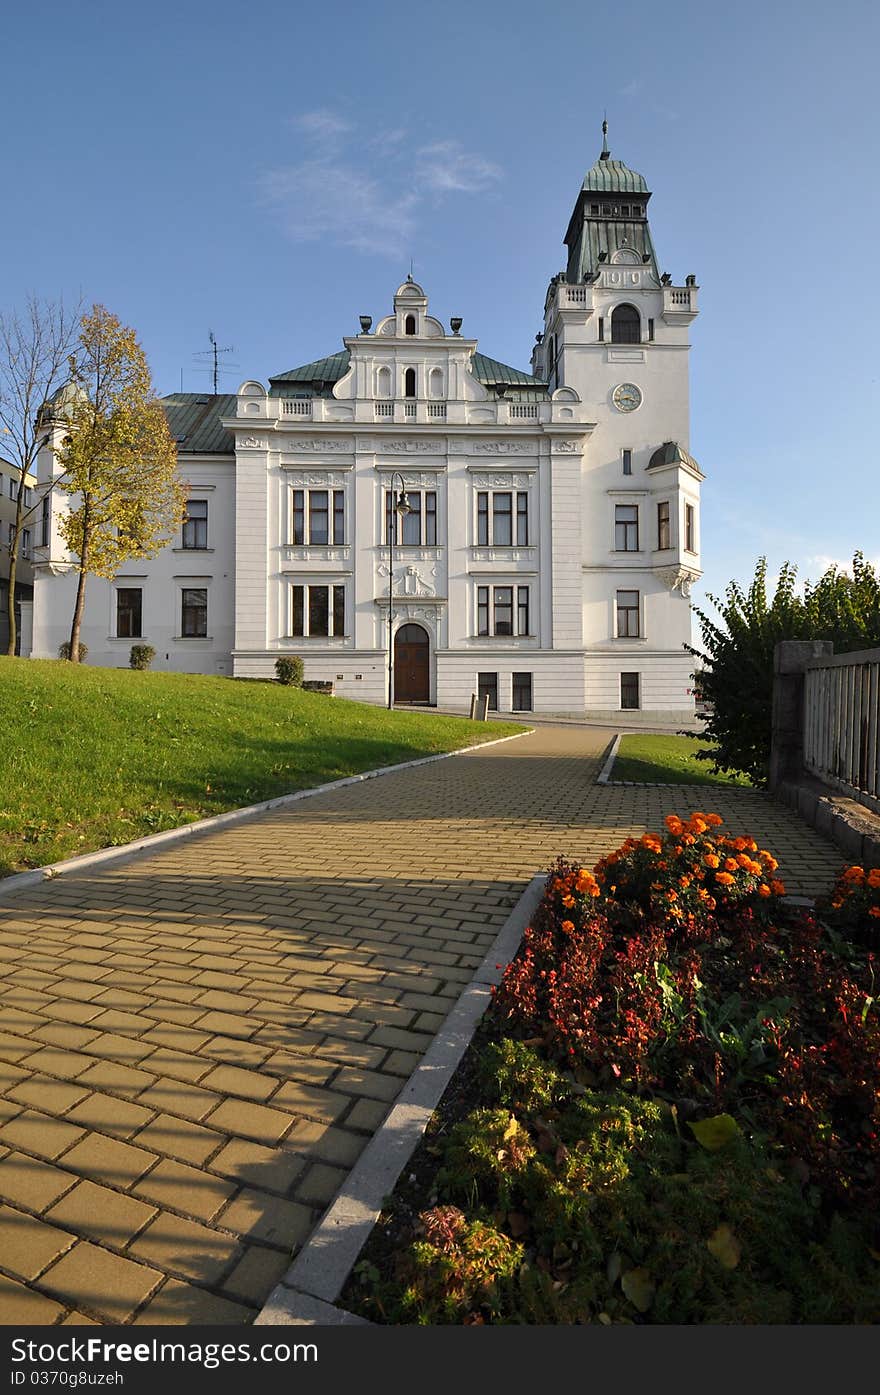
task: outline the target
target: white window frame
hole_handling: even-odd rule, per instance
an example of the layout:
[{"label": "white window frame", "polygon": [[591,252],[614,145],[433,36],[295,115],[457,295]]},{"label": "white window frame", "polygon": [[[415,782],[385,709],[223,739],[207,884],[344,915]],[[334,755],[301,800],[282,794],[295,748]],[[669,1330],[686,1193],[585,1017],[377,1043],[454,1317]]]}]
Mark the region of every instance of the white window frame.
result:
[{"label": "white window frame", "polygon": [[[348,632],[349,596],[349,586],[346,577],[298,578],[289,579],[287,597],[286,638],[295,640],[308,639],[319,641],[344,638]],[[313,588],[328,589],[328,633],[315,635],[309,634],[309,600],[308,591]],[[294,633],[294,590],[297,586],[303,588],[303,634]],[[333,592],[336,587],[343,588],[343,623],[341,632],[334,629],[334,601]]]}]

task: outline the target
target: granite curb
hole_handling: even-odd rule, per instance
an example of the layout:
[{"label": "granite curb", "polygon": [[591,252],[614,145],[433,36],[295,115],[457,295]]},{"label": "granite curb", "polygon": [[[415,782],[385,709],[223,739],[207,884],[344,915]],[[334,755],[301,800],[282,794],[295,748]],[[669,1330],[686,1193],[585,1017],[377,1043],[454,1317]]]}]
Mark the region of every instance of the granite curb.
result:
[{"label": "granite curb", "polygon": [[533,876],[501,930],[382,1125],[374,1135],[320,1223],[254,1321],[256,1325],[329,1325],[365,1322],[334,1305],[379,1216],[384,1198],[389,1195],[422,1137],[433,1112],[455,1072],[490,1001],[492,989],[517,951],[524,931],[542,895],[546,873]]}]

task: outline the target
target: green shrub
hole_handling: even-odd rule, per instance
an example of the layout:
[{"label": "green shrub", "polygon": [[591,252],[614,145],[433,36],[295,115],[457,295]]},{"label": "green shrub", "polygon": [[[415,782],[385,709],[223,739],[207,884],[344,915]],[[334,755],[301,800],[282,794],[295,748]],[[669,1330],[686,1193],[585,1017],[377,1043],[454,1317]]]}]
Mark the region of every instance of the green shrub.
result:
[{"label": "green shrub", "polygon": [[[59,647],[58,654],[60,659],[65,660],[70,660],[70,645],[69,641],[65,641]],[[79,658],[79,662],[84,662],[88,653],[88,647],[81,641],[78,646]]]},{"label": "green shrub", "polygon": [[300,656],[290,655],[277,658],[274,666],[277,679],[280,684],[301,687],[303,682],[304,668],[303,660]]},{"label": "green shrub", "polygon": [[521,1044],[484,1062],[501,1067],[497,1093],[533,1096],[514,1108],[481,1108],[451,1129],[437,1178],[438,1204],[420,1214],[410,1248],[400,1247],[387,1274],[374,1276],[363,1310],[391,1323],[669,1323],[682,1324],[871,1322],[880,1304],[880,1275],[861,1221],[825,1213],[786,1162],[731,1122],[724,1139],[683,1128],[669,1103],[583,1088],[560,1070],[551,1083],[544,1059]]},{"label": "green shrub", "polygon": [[142,671],[148,669],[156,653],[154,646],[143,644],[136,644],[131,647],[129,663],[131,669]]}]

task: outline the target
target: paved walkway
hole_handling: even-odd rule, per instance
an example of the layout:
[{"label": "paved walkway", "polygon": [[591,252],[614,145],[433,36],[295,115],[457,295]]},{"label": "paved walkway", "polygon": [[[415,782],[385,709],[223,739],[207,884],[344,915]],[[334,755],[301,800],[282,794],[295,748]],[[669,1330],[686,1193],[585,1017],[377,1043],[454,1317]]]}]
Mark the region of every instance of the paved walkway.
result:
[{"label": "paved walkway", "polygon": [[0,906],[0,1323],[197,1323],[250,1321],[338,1188],[490,944],[529,877],[563,853],[590,863],[672,810],[715,809],[733,832],[751,832],[776,853],[790,891],[813,893],[828,886],[841,855],[789,812],[752,793],[597,787],[594,782],[609,731],[544,725],[529,737],[340,790],[121,866],[66,876]]}]

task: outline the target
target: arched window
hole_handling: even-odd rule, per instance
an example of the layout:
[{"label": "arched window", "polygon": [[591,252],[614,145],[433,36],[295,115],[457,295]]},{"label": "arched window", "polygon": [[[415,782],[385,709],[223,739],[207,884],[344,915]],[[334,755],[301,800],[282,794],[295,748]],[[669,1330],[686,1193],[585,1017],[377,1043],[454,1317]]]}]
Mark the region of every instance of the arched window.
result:
[{"label": "arched window", "polygon": [[416,317],[412,314],[407,314],[405,321],[405,335],[412,336],[416,335]]},{"label": "arched window", "polygon": [[377,376],[377,397],[387,399],[391,397],[391,370],[388,366],[383,366],[378,369]]},{"label": "arched window", "polygon": [[416,395],[416,372],[414,368],[406,368],[404,376],[404,397],[413,399]]},{"label": "arched window", "polygon": [[635,307],[629,304],[620,304],[614,310],[611,317],[611,339],[613,343],[639,344],[641,337],[640,315]]},{"label": "arched window", "polygon": [[430,370],[429,379],[429,397],[436,399],[440,399],[443,395],[443,374],[441,369],[435,367]]}]

